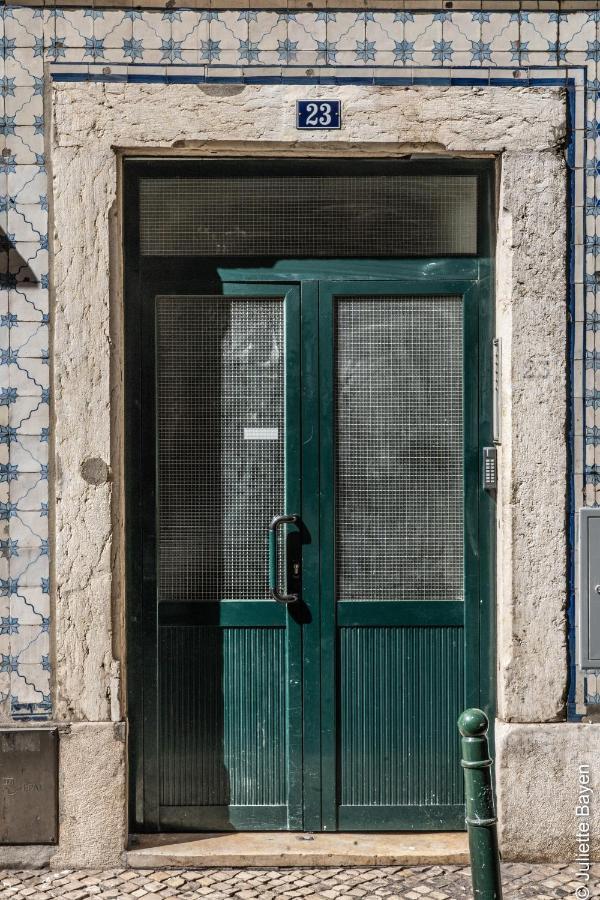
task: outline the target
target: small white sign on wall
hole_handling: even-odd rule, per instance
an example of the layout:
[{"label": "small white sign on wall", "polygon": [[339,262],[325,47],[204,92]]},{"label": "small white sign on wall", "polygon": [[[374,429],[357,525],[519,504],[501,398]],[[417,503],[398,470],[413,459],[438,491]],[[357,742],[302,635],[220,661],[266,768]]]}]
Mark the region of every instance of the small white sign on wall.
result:
[{"label": "small white sign on wall", "polygon": [[278,440],[279,435],[278,428],[268,427],[244,427],[244,440]]}]

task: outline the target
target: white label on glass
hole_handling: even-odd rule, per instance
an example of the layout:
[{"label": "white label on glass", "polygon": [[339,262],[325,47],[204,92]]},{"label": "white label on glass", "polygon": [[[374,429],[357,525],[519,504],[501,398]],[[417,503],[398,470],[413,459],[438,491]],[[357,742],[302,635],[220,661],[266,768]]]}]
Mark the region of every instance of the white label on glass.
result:
[{"label": "white label on glass", "polygon": [[271,428],[267,427],[263,428],[257,427],[246,427],[244,430],[244,440],[278,440],[279,435],[278,428]]}]

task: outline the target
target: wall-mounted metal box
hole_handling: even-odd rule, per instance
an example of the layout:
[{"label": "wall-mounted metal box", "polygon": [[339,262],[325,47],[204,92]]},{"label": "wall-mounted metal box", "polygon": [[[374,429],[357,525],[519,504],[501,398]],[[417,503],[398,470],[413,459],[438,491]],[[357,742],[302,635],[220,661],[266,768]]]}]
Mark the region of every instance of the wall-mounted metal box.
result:
[{"label": "wall-mounted metal box", "polygon": [[52,844],[58,841],[58,738],[57,729],[0,729],[0,844]]},{"label": "wall-mounted metal box", "polygon": [[600,508],[584,508],[579,511],[578,534],[579,564],[579,591],[577,615],[577,663],[583,669],[600,668]]}]

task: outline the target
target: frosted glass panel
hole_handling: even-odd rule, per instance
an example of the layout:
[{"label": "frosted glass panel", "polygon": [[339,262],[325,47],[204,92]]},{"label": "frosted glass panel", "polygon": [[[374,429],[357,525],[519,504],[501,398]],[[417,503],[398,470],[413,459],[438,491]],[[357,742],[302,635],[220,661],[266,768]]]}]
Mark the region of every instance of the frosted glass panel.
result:
[{"label": "frosted glass panel", "polygon": [[268,298],[228,298],[220,296],[165,296],[157,298],[157,406],[158,440],[159,596],[161,600],[267,599],[267,525],[273,516],[284,508],[284,391],[283,300]]},{"label": "frosted glass panel", "polygon": [[336,309],[337,457],[336,516],[337,592],[339,600],[459,600],[463,598],[463,404],[462,302],[460,297],[383,297],[339,298]]},{"label": "frosted glass panel", "polygon": [[140,182],[140,241],[142,255],[217,256],[307,256],[311,257],[420,256],[442,256],[477,253],[477,178],[473,176],[297,176],[282,177],[194,178],[142,178]]}]

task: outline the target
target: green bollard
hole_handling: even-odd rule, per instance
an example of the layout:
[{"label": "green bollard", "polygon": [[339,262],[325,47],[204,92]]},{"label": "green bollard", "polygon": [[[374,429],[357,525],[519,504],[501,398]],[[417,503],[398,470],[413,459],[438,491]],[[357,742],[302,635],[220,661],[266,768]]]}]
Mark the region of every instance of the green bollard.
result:
[{"label": "green bollard", "polygon": [[466,822],[468,830],[474,900],[502,900],[502,890],[495,810],[491,774],[492,761],[489,757],[488,735],[489,721],[484,711],[474,708],[464,711],[459,718],[458,725],[462,740],[462,764],[464,771],[466,806]]}]

